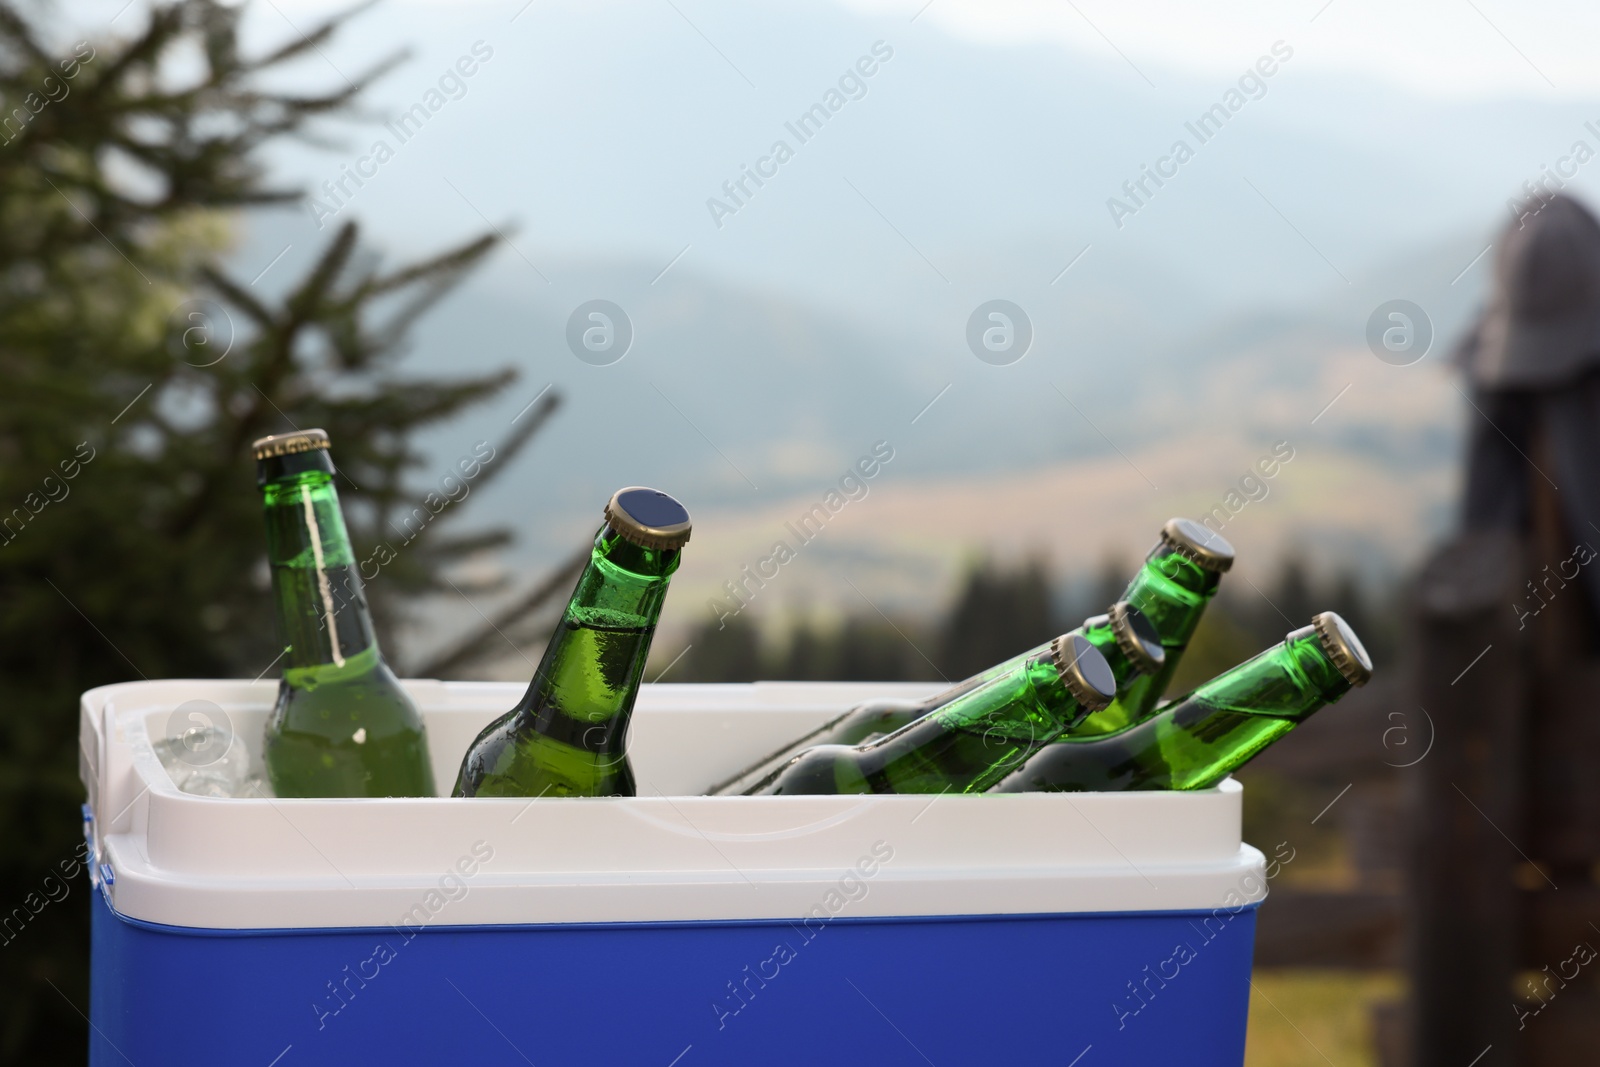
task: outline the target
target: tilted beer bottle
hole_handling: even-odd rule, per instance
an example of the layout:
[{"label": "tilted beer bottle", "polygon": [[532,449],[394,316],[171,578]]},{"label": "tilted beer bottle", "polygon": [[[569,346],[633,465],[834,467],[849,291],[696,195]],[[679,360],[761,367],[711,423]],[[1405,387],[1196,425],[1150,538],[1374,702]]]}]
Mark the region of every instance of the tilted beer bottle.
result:
[{"label": "tilted beer bottle", "polygon": [[327,433],[316,429],[261,438],[253,446],[265,515],[269,564],[280,632],[285,642],[285,668],[265,738],[265,765],[277,797],[371,797],[436,795],[424,726],[418,710],[384,660],[378,646],[335,487]]},{"label": "tilted beer bottle", "polygon": [[604,510],[604,523],[595,538],[592,553],[524,697],[516,707],[484,729],[466,752],[454,790],[454,796],[634,796],[637,790],[625,750],[625,735],[668,586],[691,532],[691,518],[677,499],[653,489],[629,486],[614,493]]},{"label": "tilted beer bottle", "polygon": [[749,791],[748,795],[981,792],[1084,715],[1105,706],[1117,687],[1111,667],[1091,642],[1071,632],[1055,640],[1047,650],[899,730],[861,746],[824,745],[809,749]]},{"label": "tilted beer bottle", "polygon": [[1080,633],[1103,654],[1112,670],[1116,685],[1116,695],[1106,708],[1091,713],[1068,731],[1074,733],[1098,716],[1115,707],[1122,694],[1130,692],[1142,679],[1160,672],[1164,666],[1166,654],[1160,635],[1142,611],[1124,599],[1112,605],[1107,613],[1088,618],[1074,633]]},{"label": "tilted beer bottle", "polygon": [[[711,789],[708,795],[741,795],[770,776],[806,749],[825,744],[855,746],[892,732],[1008,672],[1026,660],[1048,652],[1053,642],[1046,642],[919,701],[883,699],[864,702],[792,742]],[[1105,655],[1113,670],[1119,692],[1131,684],[1136,674],[1158,671],[1164,655],[1157,632],[1138,610],[1120,601],[1108,614],[1089,618],[1075,633],[1082,633]]]},{"label": "tilted beer bottle", "polygon": [[1312,624],[1290,633],[1283,642],[1211,680],[1143,722],[1114,734],[1077,743],[1049,745],[1000,782],[995,792],[1155,790],[1194,790],[1212,787],[1325,705],[1370,680],[1373,665],[1358,637],[1338,614],[1326,611],[1314,617]]},{"label": "tilted beer bottle", "polygon": [[982,681],[982,676],[975,676],[921,701],[886,698],[865,701],[755,762],[734,776],[720,782],[709,789],[706,795],[719,796],[742,795],[806,750],[821,745],[840,745],[853,746],[890,733],[926,714],[939,704],[969,691]]},{"label": "tilted beer bottle", "polygon": [[1061,740],[1069,744],[1083,737],[1111,733],[1148,718],[1163,695],[1208,603],[1216,594],[1222,574],[1232,566],[1235,551],[1225,539],[1194,520],[1175,517],[1164,524],[1157,543],[1127,587],[1121,599],[1139,609],[1159,634],[1166,653],[1163,667],[1135,679],[1107,708],[1090,716]]}]

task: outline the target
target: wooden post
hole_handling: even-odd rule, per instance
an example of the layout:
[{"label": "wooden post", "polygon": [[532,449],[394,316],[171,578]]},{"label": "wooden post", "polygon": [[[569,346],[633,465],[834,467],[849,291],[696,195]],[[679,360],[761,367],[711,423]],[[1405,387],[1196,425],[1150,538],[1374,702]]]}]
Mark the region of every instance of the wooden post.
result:
[{"label": "wooden post", "polygon": [[1415,704],[1433,721],[1434,741],[1429,756],[1417,764],[1410,888],[1410,966],[1413,983],[1413,1063],[1419,1067],[1510,1067],[1517,1062],[1517,1032],[1511,985],[1519,962],[1520,900],[1513,873],[1526,862],[1522,799],[1524,721],[1527,715],[1530,687],[1513,604],[1517,602],[1524,556],[1520,543],[1506,535],[1469,535],[1439,551],[1425,566],[1417,588]]}]

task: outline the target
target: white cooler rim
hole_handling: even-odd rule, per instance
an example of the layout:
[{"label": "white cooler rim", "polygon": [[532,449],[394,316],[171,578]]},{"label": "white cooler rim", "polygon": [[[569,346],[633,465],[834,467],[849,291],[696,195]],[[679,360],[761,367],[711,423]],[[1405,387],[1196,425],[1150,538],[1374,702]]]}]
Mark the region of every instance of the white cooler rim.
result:
[{"label": "white cooler rim", "polygon": [[[182,930],[259,931],[601,924],[810,921],[1190,912],[1252,905],[1266,896],[1265,857],[1240,841],[1240,786],[1231,779],[1210,790],[1187,793],[750,798],[691,795],[861,699],[925,694],[928,684],[822,683],[645,686],[629,739],[641,787],[661,795],[602,799],[214,800],[177,791],[150,746],[167,714],[188,700],[213,700],[243,734],[264,722],[276,682],[174,680],[123,683],[88,691],[81,700],[80,767],[86,788],[92,875],[118,917]],[[428,722],[440,786],[447,788],[465,741],[522,695],[522,683],[449,683],[406,681]]]}]

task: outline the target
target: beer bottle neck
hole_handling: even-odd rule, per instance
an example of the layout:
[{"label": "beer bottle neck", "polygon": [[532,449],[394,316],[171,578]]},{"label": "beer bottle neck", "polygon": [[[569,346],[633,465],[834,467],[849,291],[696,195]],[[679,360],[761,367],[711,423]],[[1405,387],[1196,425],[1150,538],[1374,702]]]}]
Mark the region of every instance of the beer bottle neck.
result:
[{"label": "beer bottle neck", "polygon": [[1130,734],[1151,726],[1162,758],[1159,767],[1149,767],[1137,788],[1208,788],[1242,766],[1325,705],[1344,695],[1352,686],[1325,653],[1312,627],[1290,633],[1285,641],[1206,683]]},{"label": "beer bottle neck", "polygon": [[1007,672],[932,712],[927,718],[949,729],[985,734],[991,741],[1009,740],[1028,745],[1047,743],[1083,717],[1087,711],[1065,686],[1051,652],[1047,649],[1020,662]]},{"label": "beer bottle neck", "polygon": [[1197,688],[1181,702],[1201,704],[1212,710],[1282,720],[1298,723],[1327,703],[1337,700],[1353,687],[1328,657],[1312,627],[1305,627],[1288,635],[1284,641]]},{"label": "beer bottle neck", "polygon": [[854,750],[852,762],[866,789],[879,792],[922,793],[986,791],[1030,755],[1047,745],[1083,715],[1083,708],[1064,684],[1052,653],[1048,652],[1023,661],[1011,670],[895,732]]},{"label": "beer bottle neck", "polygon": [[1140,675],[1138,670],[1129,659],[1117,640],[1111,619],[1105,614],[1086,621],[1079,631],[1103,655],[1111,669],[1119,695],[1125,691],[1129,683]]},{"label": "beer bottle neck", "polygon": [[1122,598],[1143,612],[1161,636],[1163,645],[1168,648],[1183,649],[1192,636],[1207,604],[1218,590],[1221,574],[1203,567],[1171,545],[1161,543],[1153,550],[1130,582]]},{"label": "beer bottle neck", "polygon": [[536,717],[536,730],[584,749],[605,750],[621,747],[627,716],[631,711],[670,580],[679,565],[681,550],[642,547],[627,541],[607,524],[597,534],[591,555],[519,708]]},{"label": "beer bottle neck", "polygon": [[344,673],[365,673],[380,660],[369,612],[325,451],[316,451],[287,471],[281,465],[261,482],[270,569],[280,631],[287,645],[285,678],[292,684],[323,682]]},{"label": "beer bottle neck", "polygon": [[655,624],[661,612],[669,579],[679,565],[680,550],[644,548],[625,540],[608,526],[603,526],[596,536],[589,561],[581,575],[566,610],[565,618],[611,626],[629,627]]}]

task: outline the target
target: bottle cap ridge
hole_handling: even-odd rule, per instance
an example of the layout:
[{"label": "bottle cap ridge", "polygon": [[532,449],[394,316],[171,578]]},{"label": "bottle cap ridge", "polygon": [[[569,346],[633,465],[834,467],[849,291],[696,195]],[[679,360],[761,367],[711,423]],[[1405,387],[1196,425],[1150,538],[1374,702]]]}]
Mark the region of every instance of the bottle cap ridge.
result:
[{"label": "bottle cap ridge", "polygon": [[1369,655],[1358,637],[1346,621],[1337,613],[1329,611],[1320,613],[1313,617],[1312,625],[1318,638],[1321,649],[1340,672],[1353,686],[1363,686],[1372,678],[1373,666]]},{"label": "bottle cap ridge", "polygon": [[329,435],[323,429],[310,429],[291,433],[266,436],[255,441],[252,446],[254,458],[258,461],[274,457],[299,453],[321,449],[328,449],[330,445]]},{"label": "bottle cap ridge", "polygon": [[1196,521],[1176,516],[1165,523],[1160,534],[1161,543],[1173,548],[1203,568],[1218,573],[1225,573],[1232,567],[1235,557],[1234,548],[1225,538]]},{"label": "bottle cap ridge", "polygon": [[1158,632],[1141,611],[1126,601],[1119,601],[1112,605],[1108,614],[1113,634],[1119,649],[1140,674],[1152,675],[1164,665],[1165,651]]},{"label": "bottle cap ridge", "polygon": [[660,549],[679,549],[690,540],[692,524],[689,514],[680,502],[668,494],[646,487],[633,486],[618,490],[605,506],[604,517],[607,523],[626,540],[641,547]]},{"label": "bottle cap ridge", "polygon": [[1116,683],[1109,665],[1097,648],[1080,634],[1071,633],[1061,635],[1052,643],[1051,650],[1055,665],[1064,684],[1075,699],[1091,712],[1101,710],[1109,705],[1116,694]]}]

